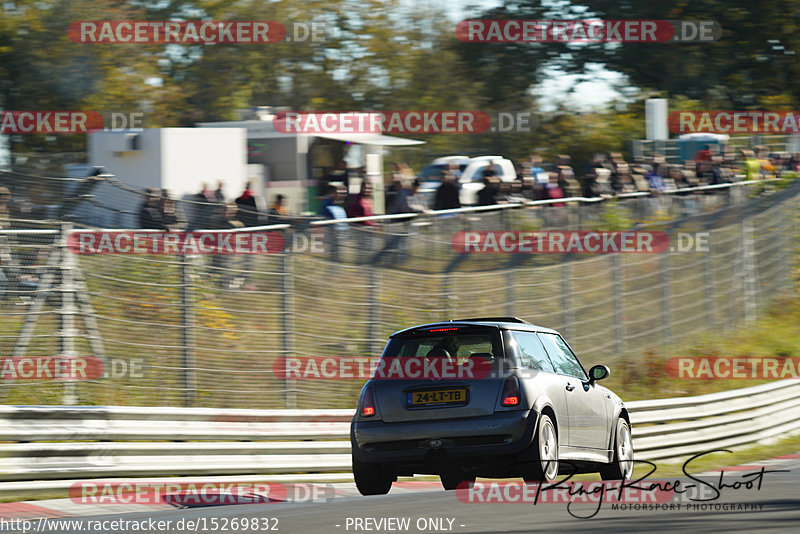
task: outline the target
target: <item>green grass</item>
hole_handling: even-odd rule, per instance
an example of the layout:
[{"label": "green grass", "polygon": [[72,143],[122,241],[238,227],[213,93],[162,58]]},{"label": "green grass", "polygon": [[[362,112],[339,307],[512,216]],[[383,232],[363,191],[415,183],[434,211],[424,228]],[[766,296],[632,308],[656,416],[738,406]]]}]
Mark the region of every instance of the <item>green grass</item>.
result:
[{"label": "green grass", "polygon": [[746,387],[765,383],[771,380],[747,379],[686,379],[672,378],[666,374],[667,363],[671,357],[681,356],[692,357],[800,357],[800,297],[785,297],[773,303],[753,326],[729,331],[707,332],[694,336],[691,341],[667,348],[667,354],[656,349],[643,354],[627,354],[603,384],[620,394],[624,401],[672,397],[692,396]]}]

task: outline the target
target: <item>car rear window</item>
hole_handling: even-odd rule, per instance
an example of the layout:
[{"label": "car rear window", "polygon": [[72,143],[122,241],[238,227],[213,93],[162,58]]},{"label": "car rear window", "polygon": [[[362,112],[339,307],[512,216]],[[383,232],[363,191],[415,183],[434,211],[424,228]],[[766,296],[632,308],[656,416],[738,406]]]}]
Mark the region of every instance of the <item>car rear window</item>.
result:
[{"label": "car rear window", "polygon": [[502,359],[504,356],[500,332],[497,328],[461,328],[454,327],[445,329],[432,329],[428,331],[415,332],[392,338],[384,351],[383,358],[401,357],[441,357],[445,355],[440,350],[445,350],[450,357],[465,360],[472,357],[481,357],[493,360]]}]

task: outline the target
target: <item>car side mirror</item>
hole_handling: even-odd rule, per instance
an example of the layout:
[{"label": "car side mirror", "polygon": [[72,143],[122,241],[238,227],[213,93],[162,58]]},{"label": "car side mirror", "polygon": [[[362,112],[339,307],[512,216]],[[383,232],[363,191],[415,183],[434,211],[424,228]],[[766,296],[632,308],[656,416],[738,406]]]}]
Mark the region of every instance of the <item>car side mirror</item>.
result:
[{"label": "car side mirror", "polygon": [[590,378],[588,383],[592,384],[597,381],[602,380],[606,378],[610,375],[610,371],[608,367],[604,365],[596,365],[591,367],[588,374]]}]

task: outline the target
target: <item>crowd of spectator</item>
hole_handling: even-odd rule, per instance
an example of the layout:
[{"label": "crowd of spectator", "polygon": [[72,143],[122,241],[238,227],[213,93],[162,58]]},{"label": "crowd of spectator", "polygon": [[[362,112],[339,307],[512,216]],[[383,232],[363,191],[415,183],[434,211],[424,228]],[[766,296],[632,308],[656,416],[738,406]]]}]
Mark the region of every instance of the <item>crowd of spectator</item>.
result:
[{"label": "crowd of spectator", "polygon": [[241,227],[252,227],[267,224],[275,224],[287,221],[289,214],[284,195],[279,194],[274,197],[273,202],[266,212],[259,208],[259,200],[253,189],[253,182],[247,182],[244,191],[233,201],[228,201],[223,191],[224,181],[219,181],[215,190],[210,189],[207,183],[202,183],[200,192],[185,199],[179,204],[171,196],[168,190],[146,189],[138,213],[139,227],[145,229],[171,230],[226,229]]},{"label": "crowd of spectator", "polygon": [[[785,171],[800,172],[800,154],[770,153],[768,147],[760,146],[738,152],[722,151],[715,145],[708,145],[689,160],[679,163],[669,163],[663,155],[656,154],[629,162],[619,153],[595,154],[579,174],[575,172],[569,155],[560,155],[547,165],[540,156],[533,155],[518,163],[516,179],[501,178],[492,164],[482,171],[483,186],[477,193],[477,205],[485,206],[503,203],[548,200],[556,207],[565,205],[558,200],[576,197],[611,197],[632,193],[662,194],[700,186],[730,183],[738,179],[753,180],[776,176]],[[250,181],[235,201],[226,201],[221,180],[213,190],[204,182],[199,193],[184,201],[182,210],[166,191],[147,190],[139,212],[140,227],[152,229],[221,229],[288,222],[292,220],[283,195],[276,195],[267,209],[260,209]],[[384,206],[386,214],[420,213],[461,208],[461,172],[457,163],[451,162],[442,173],[440,183],[433,191],[421,191],[421,181],[406,163],[393,163],[391,176],[385,191]],[[347,166],[341,164],[321,182],[320,202],[316,215],[328,219],[376,216],[372,184],[362,177],[359,193],[348,194]],[[372,227],[376,222],[367,220],[357,224]]]}]

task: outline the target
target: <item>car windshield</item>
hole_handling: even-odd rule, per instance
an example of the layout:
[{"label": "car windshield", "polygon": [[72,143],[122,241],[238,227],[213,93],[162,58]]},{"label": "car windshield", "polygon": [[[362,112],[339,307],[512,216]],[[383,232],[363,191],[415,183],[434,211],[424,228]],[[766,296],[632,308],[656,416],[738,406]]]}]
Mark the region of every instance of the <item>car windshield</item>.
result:
[{"label": "car windshield", "polygon": [[433,164],[424,168],[420,173],[420,177],[424,179],[433,180],[441,180],[442,173],[446,169],[446,165],[442,164]]},{"label": "car windshield", "polygon": [[[393,337],[384,352],[383,358],[410,357],[448,357],[457,359],[461,362],[471,358],[483,357],[493,361],[503,358],[503,349],[498,329],[490,328],[472,328],[468,329],[455,327],[451,329],[435,329],[421,333]],[[444,332],[435,330],[452,330]]]}]

